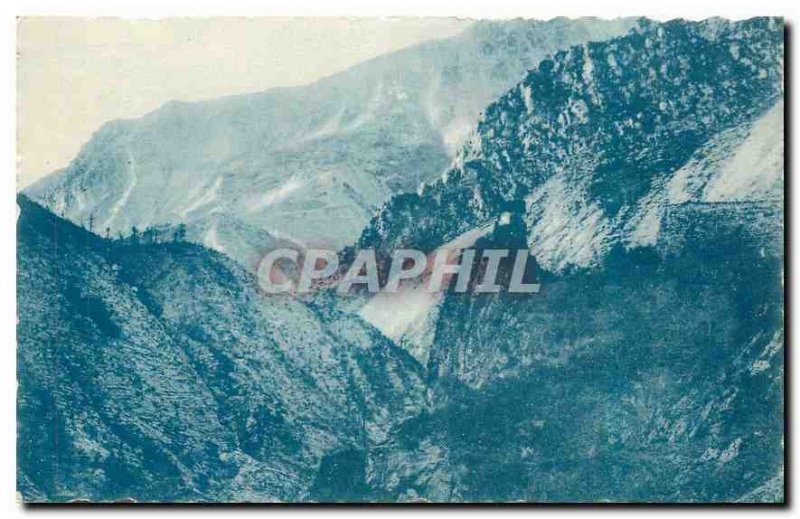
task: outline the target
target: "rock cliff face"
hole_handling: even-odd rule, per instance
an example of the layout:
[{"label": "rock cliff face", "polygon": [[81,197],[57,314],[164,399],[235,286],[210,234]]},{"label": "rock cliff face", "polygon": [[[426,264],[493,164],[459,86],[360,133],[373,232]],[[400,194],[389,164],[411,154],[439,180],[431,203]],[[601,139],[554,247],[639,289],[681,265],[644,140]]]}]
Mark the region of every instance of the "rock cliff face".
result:
[{"label": "rock cliff face", "polygon": [[739,22],[644,22],[628,35],[555,53],[489,106],[452,168],[416,193],[393,196],[363,230],[357,245],[387,255],[396,248],[436,249],[454,241],[476,248],[531,248],[539,294],[440,294],[433,298],[337,299],[324,290],[306,300],[260,296],[247,272],[222,254],[188,243],[147,244],[99,238],[22,198],[19,237],[20,488],[27,499],[333,500],[526,501],[779,501],[783,499],[783,22],[760,18]]}]

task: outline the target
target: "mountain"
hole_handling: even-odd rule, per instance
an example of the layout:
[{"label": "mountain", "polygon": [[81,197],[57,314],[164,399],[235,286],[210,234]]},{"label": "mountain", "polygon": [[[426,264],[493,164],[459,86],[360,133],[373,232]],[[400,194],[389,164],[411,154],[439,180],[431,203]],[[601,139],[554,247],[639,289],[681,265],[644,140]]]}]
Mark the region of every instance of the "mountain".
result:
[{"label": "mountain", "polygon": [[[477,131],[452,169],[417,192],[394,196],[365,229],[356,247],[389,251],[403,247],[431,251],[464,234],[493,223],[512,206],[527,221],[527,243],[544,271],[555,273],[603,266],[608,251],[619,245],[628,248],[656,245],[662,214],[672,203],[767,200],[782,204],[783,109],[782,26],[774,20],[756,19],[735,24],[716,19],[697,24],[678,21],[641,27],[626,36],[606,42],[574,47],[542,62],[526,79],[488,107]],[[429,318],[426,312],[407,327],[418,337],[421,321]],[[387,327],[381,320],[372,320],[380,328]],[[402,315],[404,306],[394,309]]]},{"label": "mountain", "polygon": [[304,87],[282,88],[199,103],[171,102],[140,119],[113,121],[100,128],[69,166],[25,190],[29,195],[61,216],[98,232],[128,235],[132,228],[180,224],[197,225],[196,238],[202,243],[229,254],[250,268],[258,246],[223,233],[208,219],[221,217],[257,232],[268,232],[273,236],[339,247],[352,243],[380,205],[395,193],[417,190],[419,183],[441,175],[473,128],[481,110],[546,56],[571,45],[618,36],[636,24],[633,20],[556,19],[545,22],[528,21],[476,22],[457,37],[425,43],[379,57]]},{"label": "mountain", "polygon": [[[783,329],[780,232],[774,207],[746,204],[687,205],[671,212],[665,223],[669,235],[678,234],[683,240],[665,244],[661,253],[649,248],[611,251],[605,268],[541,277],[542,292],[529,298],[509,293],[486,297],[447,293],[438,310],[428,366],[433,403],[429,411],[401,426],[376,453],[376,478],[400,499],[443,501],[490,501],[623,502],[636,501],[725,502],[745,498],[755,489],[783,475]],[[773,492],[755,501],[782,501],[782,487],[773,485]],[[757,229],[752,212],[761,213],[771,227]],[[489,236],[476,247],[496,248],[499,237]]]},{"label": "mountain", "polygon": [[[151,229],[118,239],[103,239],[22,197],[18,234],[19,487],[26,501],[103,500],[486,502],[780,502],[784,501],[783,96],[783,21],[770,17],[742,21],[644,22],[622,37],[575,46],[547,58],[487,107],[475,131],[450,168],[415,192],[394,195],[366,225],[355,247],[340,252],[346,263],[356,247],[377,249],[381,265],[397,248],[531,249],[538,294],[478,294],[450,289],[430,296],[410,286],[399,293],[340,297],[325,287],[303,299],[260,294],[251,272],[225,255],[184,240],[202,227]],[[266,228],[254,234],[234,216],[212,213],[202,224],[248,240],[288,240]],[[498,277],[508,279],[510,266],[502,263]]]},{"label": "mountain", "polygon": [[[574,47],[540,63],[522,82],[488,107],[472,138],[451,169],[416,192],[394,197],[362,233],[358,246],[409,246],[429,250],[499,215],[510,202],[525,201],[535,243],[543,249],[537,256],[552,270],[595,265],[609,245],[635,239],[618,227],[636,218],[633,213],[665,189],[677,194],[689,175],[700,175],[698,162],[720,161],[703,155],[727,153],[755,133],[740,163],[729,167],[746,171],[758,163],[762,151],[770,173],[753,177],[767,186],[751,186],[728,179],[705,178],[702,183],[719,182],[719,189],[704,196],[712,201],[748,197],[750,190],[780,192],[782,133],[783,32],[779,22],[756,19],[736,25],[717,19],[698,24],[679,21],[640,27],[629,35],[606,42]],[[548,232],[548,222],[558,229],[586,232],[584,236],[559,239]],[[560,259],[561,247],[583,250],[585,256]],[[675,201],[686,201],[692,193],[672,197]],[[706,167],[705,177],[716,174]],[[588,230],[579,227],[593,222]],[[551,198],[559,205],[551,208]]]},{"label": "mountain", "polygon": [[320,310],[298,300],[260,296],[251,275],[223,255],[186,242],[146,243],[102,239],[56,216],[24,197],[19,197],[18,256],[18,473],[19,489],[26,502],[82,500],[191,501],[292,501],[318,499],[318,484],[330,475],[330,464],[348,462],[357,477],[369,444],[382,442],[392,425],[417,414],[426,403],[420,367],[410,356],[354,317]]},{"label": "mountain", "polygon": [[734,23],[718,20],[648,24],[626,36],[557,53],[487,109],[470,144],[450,171],[418,192],[394,197],[364,230],[357,247],[389,252],[400,247],[431,251],[468,235],[478,236],[475,249],[530,248],[536,260],[540,294],[467,295],[450,292],[420,302],[413,293],[367,301],[360,314],[427,366],[432,408],[395,431],[375,455],[375,479],[401,500],[464,501],[782,501],[783,465],[783,25],[779,20],[763,18]]}]

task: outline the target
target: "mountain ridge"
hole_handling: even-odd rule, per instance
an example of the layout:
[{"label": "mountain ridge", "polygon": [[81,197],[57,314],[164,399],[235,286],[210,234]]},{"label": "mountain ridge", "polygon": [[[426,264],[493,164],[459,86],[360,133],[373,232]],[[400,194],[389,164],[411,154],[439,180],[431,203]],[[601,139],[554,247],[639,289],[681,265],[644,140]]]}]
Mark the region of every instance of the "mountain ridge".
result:
[{"label": "mountain ridge", "polygon": [[[19,248],[21,405],[23,458],[19,484],[27,500],[120,494],[119,485],[146,499],[413,502],[784,502],[783,87],[783,21],[772,17],[737,21],[643,23],[621,38],[571,47],[548,58],[490,105],[465,149],[445,175],[416,192],[394,195],[364,229],[357,245],[386,255],[400,247],[429,252],[455,242],[478,250],[532,248],[538,294],[458,294],[451,288],[416,306],[414,299],[340,298],[323,289],[306,300],[260,297],[249,273],[224,255],[190,244],[104,240],[58,218],[23,201]],[[136,438],[160,463],[150,468],[129,444]],[[303,188],[284,184],[259,194],[274,200]],[[68,425],[54,457],[51,432],[59,421]],[[115,473],[104,460],[125,457],[134,461]],[[186,426],[185,415],[205,418],[202,432]],[[61,379],[67,391],[35,391]],[[55,466],[65,487],[47,486]],[[153,481],[166,481],[166,494],[158,494]],[[150,399],[140,397],[142,384],[153,389]],[[101,252],[115,242],[123,254]],[[95,399],[87,387],[114,398]],[[148,357],[153,344],[165,346]],[[118,319],[129,308],[130,322]]]},{"label": "mountain ridge", "polygon": [[174,101],[136,121],[114,121],[101,128],[66,170],[25,190],[57,213],[85,226],[91,216],[102,234],[108,226],[112,234],[129,234],[131,227],[185,223],[219,212],[275,236],[313,243],[327,243],[336,248],[352,242],[377,207],[393,193],[415,190],[420,181],[439,175],[449,164],[483,108],[547,54],[572,43],[618,35],[637,23],[633,20],[604,21],[559,19],[546,22],[479,22],[456,37],[422,44],[382,56],[311,84],[191,104]]}]

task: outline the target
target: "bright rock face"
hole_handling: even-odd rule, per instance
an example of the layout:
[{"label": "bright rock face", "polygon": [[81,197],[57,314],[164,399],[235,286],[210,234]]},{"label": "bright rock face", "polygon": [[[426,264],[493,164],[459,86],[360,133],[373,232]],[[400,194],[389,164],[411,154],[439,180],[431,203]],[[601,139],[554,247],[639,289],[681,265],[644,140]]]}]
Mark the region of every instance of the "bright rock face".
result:
[{"label": "bright rock face", "polygon": [[[346,223],[343,235],[361,232],[356,248],[376,248],[381,259],[402,247],[431,252],[455,242],[476,249],[531,248],[541,292],[532,295],[406,292],[339,298],[329,289],[302,299],[262,296],[233,248],[289,239],[267,223],[303,210],[290,225],[302,226],[313,209],[294,197],[312,188],[302,168],[274,177],[210,175],[181,210],[205,216],[187,222],[187,239],[208,244],[101,239],[21,196],[18,257],[20,420],[19,488],[26,500],[112,499],[228,501],[774,502],[784,500],[783,117],[783,22],[761,18],[738,22],[641,22],[626,36],[571,47],[541,60],[491,103],[449,169],[447,153],[419,178],[420,149],[386,144],[399,151],[397,182],[428,181],[416,193],[395,194],[361,230],[370,212]],[[37,192],[74,194],[48,199],[78,221],[80,181],[95,202],[115,186],[99,219],[128,224],[144,215],[143,163],[165,155],[122,151],[130,136],[121,122],[100,132],[75,164]],[[292,147],[301,139],[338,139],[368,108],[372,96],[354,96],[358,114],[313,117],[274,141]],[[206,132],[206,151],[169,160],[197,164],[255,144],[236,133]],[[142,119],[188,133],[196,128],[175,114],[199,110],[175,105]],[[259,218],[201,208],[231,202]],[[186,176],[172,166],[158,169],[168,186]],[[244,101],[233,99],[203,105],[209,122],[214,111]],[[253,187],[230,199],[232,182]],[[288,155],[259,158],[294,167]],[[163,189],[163,197],[185,197],[186,191]],[[356,172],[374,157],[353,157]],[[92,164],[104,173],[76,175]],[[353,192],[372,197],[367,186]]]}]

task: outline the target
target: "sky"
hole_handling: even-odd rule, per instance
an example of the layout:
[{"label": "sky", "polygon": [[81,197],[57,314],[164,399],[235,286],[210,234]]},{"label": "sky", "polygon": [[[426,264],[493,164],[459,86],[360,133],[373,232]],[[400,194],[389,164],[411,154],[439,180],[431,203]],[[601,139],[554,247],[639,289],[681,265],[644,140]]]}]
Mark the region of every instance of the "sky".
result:
[{"label": "sky", "polygon": [[452,18],[178,18],[158,20],[136,20],[113,18],[22,18],[17,25],[17,149],[18,157],[17,182],[20,189],[67,165],[100,126],[111,119],[140,117],[170,100],[194,101],[268,89],[273,87],[302,85],[335,73],[369,58],[431,39],[450,37],[462,31],[468,22]]}]

